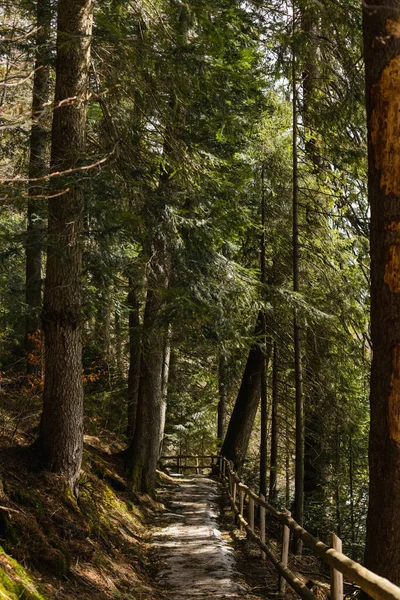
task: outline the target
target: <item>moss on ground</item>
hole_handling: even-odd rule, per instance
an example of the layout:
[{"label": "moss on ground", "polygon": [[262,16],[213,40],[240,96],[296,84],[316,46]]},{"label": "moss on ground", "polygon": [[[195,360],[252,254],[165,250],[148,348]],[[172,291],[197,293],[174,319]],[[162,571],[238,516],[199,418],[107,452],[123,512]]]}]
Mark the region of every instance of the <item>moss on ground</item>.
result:
[{"label": "moss on ground", "polygon": [[0,597],[4,600],[45,600],[45,596],[41,593],[24,567],[4,552],[0,546]]}]

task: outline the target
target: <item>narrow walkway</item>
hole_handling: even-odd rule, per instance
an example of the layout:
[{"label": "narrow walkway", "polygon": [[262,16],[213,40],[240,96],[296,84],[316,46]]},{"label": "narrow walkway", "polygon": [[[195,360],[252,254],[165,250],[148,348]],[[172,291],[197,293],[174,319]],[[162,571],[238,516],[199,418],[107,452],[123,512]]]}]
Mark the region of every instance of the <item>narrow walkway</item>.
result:
[{"label": "narrow walkway", "polygon": [[160,517],[159,530],[154,533],[153,543],[159,559],[158,583],[166,590],[166,596],[178,600],[198,600],[207,598],[241,600],[249,598],[244,587],[234,580],[237,576],[233,551],[221,536],[217,522],[219,490],[218,484],[211,479],[203,476],[177,476],[176,484],[166,485],[160,492],[160,499],[170,512],[166,512]]}]

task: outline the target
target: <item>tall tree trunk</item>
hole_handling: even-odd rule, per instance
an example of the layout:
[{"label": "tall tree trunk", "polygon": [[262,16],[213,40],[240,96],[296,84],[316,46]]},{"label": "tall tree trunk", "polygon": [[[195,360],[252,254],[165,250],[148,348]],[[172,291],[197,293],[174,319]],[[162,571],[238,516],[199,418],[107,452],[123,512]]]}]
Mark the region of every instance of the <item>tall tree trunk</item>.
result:
[{"label": "tall tree trunk", "polygon": [[161,415],[160,434],[159,443],[159,455],[161,455],[163,442],[166,419],[167,407],[168,389],[170,365],[171,353],[171,346],[172,330],[170,325],[165,334],[165,338],[163,359],[162,380],[162,385],[161,396],[162,400]]},{"label": "tall tree trunk", "polygon": [[[249,352],[247,361],[241,384],[222,447],[221,452],[227,459],[232,461],[237,469],[240,469],[246,456],[248,446],[260,400],[261,382],[261,375],[260,370],[262,351],[260,345],[259,338],[253,344]],[[260,336],[262,327],[262,314],[260,313],[258,317],[254,334],[257,339]]]},{"label": "tall tree trunk", "polygon": [[150,492],[155,488],[156,469],[159,456],[159,449],[163,411],[163,377],[165,346],[165,337],[162,332],[161,321],[164,304],[165,291],[168,287],[169,275],[169,258],[162,233],[152,244],[149,255],[153,257],[148,280],[148,288],[143,322],[142,339],[142,348],[136,424],[133,438],[128,451],[128,469],[133,482],[134,489],[141,492]]},{"label": "tall tree trunk", "polygon": [[[304,508],[304,415],[302,381],[301,336],[297,307],[295,308],[293,321],[294,339],[295,394],[296,402],[296,439],[294,518],[301,525],[303,524]],[[299,209],[298,200],[298,165],[297,146],[298,142],[297,121],[297,94],[296,71],[296,58],[293,48],[292,65],[293,103],[292,107],[293,117],[293,289],[295,293],[299,292],[299,222],[298,213]],[[302,551],[302,540],[298,537],[295,541],[295,550],[299,555]]]},{"label": "tall tree trunk", "polygon": [[[70,181],[64,196],[49,200],[49,234],[43,317],[45,340],[45,376],[44,399],[38,446],[48,467],[52,470],[63,474],[70,489],[77,493],[83,446],[83,414],[81,308],[81,265],[82,261],[81,236],[83,221],[84,198],[81,181]],[[58,7],[55,109],[53,121],[51,162],[53,169],[61,171],[78,166],[84,150],[87,96],[93,7],[92,0],[59,0]]]},{"label": "tall tree trunk", "polygon": [[218,374],[219,400],[218,404],[217,427],[217,438],[220,444],[222,444],[226,429],[226,421],[227,399],[227,392],[226,369],[226,359],[222,352],[221,352],[219,357]]},{"label": "tall tree trunk", "polygon": [[136,423],[137,406],[140,376],[141,348],[140,307],[140,302],[139,289],[137,284],[132,277],[129,277],[129,290],[128,294],[129,316],[129,360],[128,383],[128,421],[127,434],[129,439],[133,439]]},{"label": "tall tree trunk", "polygon": [[399,102],[400,70],[400,21],[398,15],[400,4],[399,0],[366,0],[363,6],[363,21],[368,131],[368,191],[371,209],[371,334],[373,349],[370,401],[371,413],[369,449],[369,470],[370,474],[365,563],[368,568],[400,586],[400,529],[397,524],[400,511],[400,271],[400,110]]},{"label": "tall tree trunk", "polygon": [[[44,117],[45,107],[50,95],[49,66],[51,59],[50,39],[52,10],[50,0],[37,0],[36,9],[36,25],[38,29],[36,39],[35,71],[33,85],[32,114],[32,124],[30,141],[29,179],[35,179],[44,176],[48,170],[48,154],[47,149],[49,137]],[[37,370],[37,362],[33,356],[37,348],[37,337],[41,329],[40,316],[42,305],[42,249],[45,230],[44,225],[44,200],[37,197],[43,194],[43,183],[38,182],[30,185],[27,212],[26,261],[26,300],[27,310],[25,336],[25,347],[27,355],[27,374],[34,374]]]},{"label": "tall tree trunk", "polygon": [[[261,315],[262,343],[260,361],[260,375],[261,397],[261,422],[260,426],[261,430],[260,441],[260,472],[259,476],[260,492],[266,499],[267,493],[267,425],[268,421],[267,390],[266,346],[266,316],[264,310]],[[263,163],[261,175],[261,223],[262,229],[260,243],[260,262],[261,284],[265,293],[266,273],[266,255],[265,220],[265,212],[266,208],[265,203],[264,164]]]},{"label": "tall tree trunk", "polygon": [[277,496],[277,476],[278,454],[278,430],[277,426],[278,414],[278,347],[275,339],[273,346],[272,382],[272,400],[271,423],[271,438],[270,461],[269,499],[270,503],[274,504]]}]

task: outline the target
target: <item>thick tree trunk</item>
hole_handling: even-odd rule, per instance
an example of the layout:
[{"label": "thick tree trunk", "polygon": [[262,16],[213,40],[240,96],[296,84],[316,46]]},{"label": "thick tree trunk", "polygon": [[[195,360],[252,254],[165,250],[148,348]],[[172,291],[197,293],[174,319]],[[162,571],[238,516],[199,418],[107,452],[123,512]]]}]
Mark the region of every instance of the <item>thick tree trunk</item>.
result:
[{"label": "thick tree trunk", "polygon": [[[81,182],[69,181],[65,195],[49,200],[49,219],[47,267],[44,298],[43,325],[45,336],[45,377],[44,400],[38,445],[44,460],[49,468],[64,475],[70,489],[77,493],[83,446],[83,412],[81,314],[81,265],[82,261],[81,236],[83,221],[84,198]],[[53,168],[60,171],[78,166],[84,150],[85,130],[93,4],[91,0],[59,0],[58,9],[55,109],[53,122],[51,163]]]},{"label": "thick tree trunk", "polygon": [[370,476],[365,563],[368,568],[400,586],[400,529],[397,522],[400,511],[400,279],[400,107],[399,99],[400,73],[400,36],[399,1],[367,0],[363,6],[363,20],[368,130],[368,188],[371,210],[371,335],[373,347],[370,400],[371,410],[369,457]]},{"label": "thick tree trunk", "polygon": [[[260,401],[261,383],[261,376],[260,369],[262,352],[259,340],[256,340],[250,350],[240,388],[230,420],[225,438],[222,446],[221,453],[229,460],[233,461],[235,468],[240,469],[246,456],[248,446],[255,419]],[[262,323],[262,315],[259,314],[255,331],[255,336],[259,337],[261,333]]]},{"label": "thick tree trunk", "polygon": [[133,482],[134,489],[141,492],[149,492],[154,490],[160,442],[163,413],[163,374],[165,355],[165,334],[162,330],[161,322],[164,305],[165,291],[168,287],[169,275],[169,258],[162,233],[153,243],[149,253],[152,258],[152,262],[148,280],[148,288],[143,322],[142,339],[142,349],[136,425],[133,439],[128,450],[128,469]]},{"label": "thick tree trunk", "polygon": [[[43,195],[43,182],[37,182],[30,185],[27,214],[26,261],[26,300],[27,310],[25,336],[25,347],[27,355],[27,374],[34,374],[37,370],[37,362],[34,355],[37,349],[37,339],[41,331],[40,315],[42,307],[42,250],[45,232],[44,223],[44,200],[37,197]],[[33,85],[32,114],[32,124],[30,142],[29,179],[35,179],[44,176],[48,170],[48,154],[47,149],[49,138],[47,130],[47,125],[44,121],[45,104],[49,101],[50,92],[49,73],[49,66],[51,59],[51,47],[49,42],[51,26],[52,9],[50,0],[37,0],[37,10],[36,25],[38,29],[36,39],[35,71]]]},{"label": "thick tree trunk", "polygon": [[273,349],[272,380],[272,399],[271,422],[271,437],[270,460],[269,500],[269,502],[273,504],[275,503],[277,495],[277,477],[278,455],[278,393],[278,349],[277,342],[274,340]]},{"label": "thick tree trunk", "polygon": [[217,439],[221,445],[225,435],[226,427],[227,394],[226,369],[226,361],[225,356],[221,353],[219,358],[218,373],[218,378],[219,398],[217,416]]}]

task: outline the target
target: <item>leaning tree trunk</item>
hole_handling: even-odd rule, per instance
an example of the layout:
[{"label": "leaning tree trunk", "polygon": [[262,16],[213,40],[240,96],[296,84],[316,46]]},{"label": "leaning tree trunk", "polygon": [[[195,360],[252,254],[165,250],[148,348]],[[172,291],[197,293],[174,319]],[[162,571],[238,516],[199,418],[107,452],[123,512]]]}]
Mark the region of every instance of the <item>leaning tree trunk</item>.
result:
[{"label": "leaning tree trunk", "polygon": [[[246,456],[248,446],[260,400],[261,386],[261,376],[260,369],[262,353],[259,340],[256,340],[250,350],[247,361],[241,384],[222,447],[221,454],[233,462],[236,468],[240,469]],[[260,337],[262,325],[262,316],[260,312],[255,330],[255,335]]]},{"label": "leaning tree trunk", "polygon": [[227,387],[226,374],[227,368],[226,359],[224,355],[221,350],[219,359],[218,370],[218,388],[219,398],[217,410],[217,439],[221,445],[225,434],[226,426],[227,395]]},{"label": "leaning tree trunk", "polygon": [[371,209],[371,334],[373,349],[370,401],[371,411],[369,454],[370,475],[365,564],[370,569],[400,586],[400,529],[397,524],[400,511],[400,446],[400,104],[399,97],[400,75],[400,0],[366,0],[363,6],[363,21],[368,131],[368,191]]},{"label": "leaning tree trunk", "polygon": [[[33,182],[29,189],[27,213],[26,260],[26,298],[27,312],[25,330],[25,348],[27,355],[27,374],[34,374],[37,370],[37,361],[34,355],[37,350],[37,337],[41,329],[40,316],[42,305],[42,252],[44,232],[43,217],[44,219],[43,200],[38,197],[43,195],[43,182]],[[51,47],[49,41],[51,26],[52,9],[50,0],[37,0],[37,12],[36,23],[38,30],[36,36],[36,50],[32,105],[32,124],[30,140],[29,179],[37,179],[43,177],[48,170],[48,154],[47,149],[49,138],[45,118],[45,106],[50,97],[49,67],[51,60]]]},{"label": "leaning tree trunk", "polygon": [[[45,337],[45,379],[43,411],[41,420],[38,447],[47,466],[52,470],[63,474],[70,489],[77,493],[83,446],[83,413],[81,311],[81,270],[82,259],[81,238],[84,203],[82,182],[70,180],[64,194],[49,201],[48,251],[43,314],[43,325]],[[85,128],[93,5],[91,0],[59,0],[58,7],[55,107],[52,132],[51,166],[55,171],[62,171],[77,167],[84,151]]]}]

